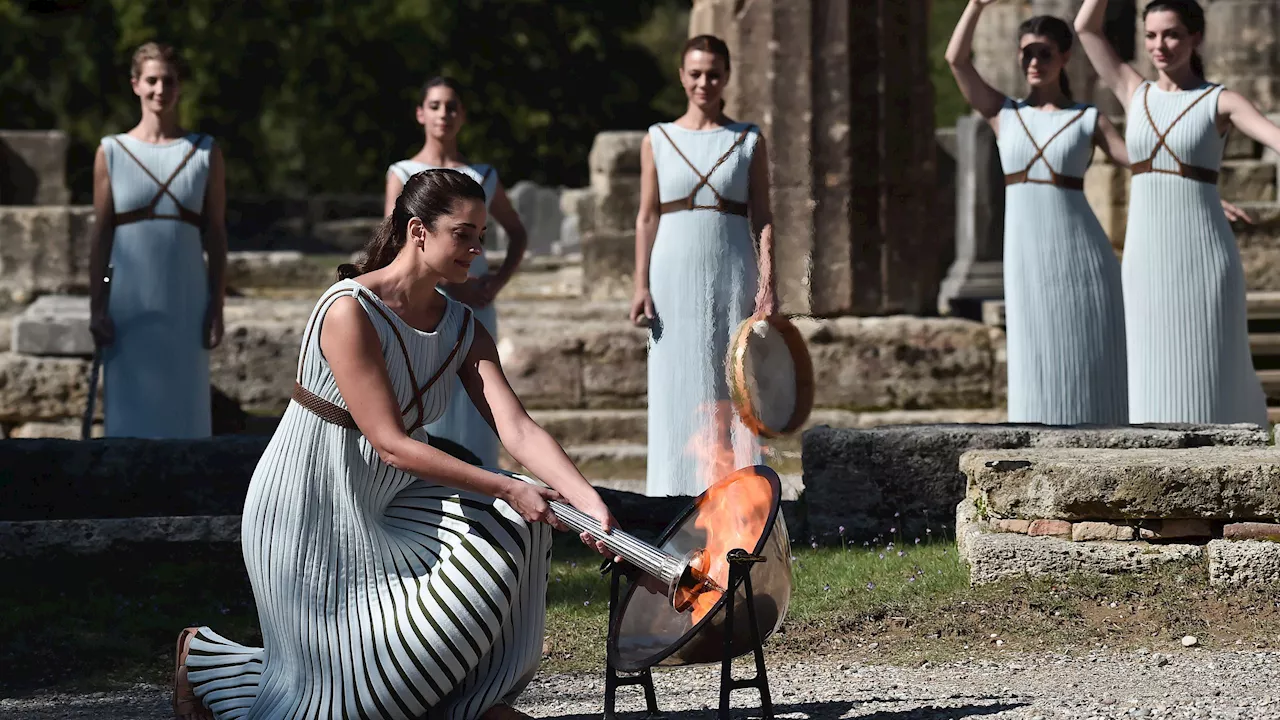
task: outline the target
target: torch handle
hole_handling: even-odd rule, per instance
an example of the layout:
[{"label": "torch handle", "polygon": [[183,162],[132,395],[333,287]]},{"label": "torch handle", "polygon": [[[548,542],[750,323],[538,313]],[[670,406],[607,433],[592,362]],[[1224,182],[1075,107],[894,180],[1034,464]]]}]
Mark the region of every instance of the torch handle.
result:
[{"label": "torch handle", "polygon": [[604,543],[609,550],[668,585],[675,583],[680,577],[683,565],[680,559],[621,530],[615,529],[606,533],[595,518],[565,503],[558,501],[549,501],[550,508],[564,524],[580,533],[585,532]]}]

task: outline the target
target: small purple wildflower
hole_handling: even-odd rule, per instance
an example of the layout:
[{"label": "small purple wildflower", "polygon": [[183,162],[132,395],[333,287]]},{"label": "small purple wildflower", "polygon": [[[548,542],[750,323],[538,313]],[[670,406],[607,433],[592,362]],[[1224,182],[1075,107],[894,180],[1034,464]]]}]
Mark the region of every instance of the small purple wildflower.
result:
[{"label": "small purple wildflower", "polygon": [[870,590],[874,590],[875,586],[873,582],[868,582],[866,586],[866,587],[870,592]]},{"label": "small purple wildflower", "polygon": [[883,560],[885,558],[885,554],[884,553],[880,553],[878,558]]},{"label": "small purple wildflower", "polygon": [[897,530],[897,528],[895,527],[891,527],[889,531],[891,533],[895,533]]},{"label": "small purple wildflower", "polygon": [[914,582],[916,578],[913,576],[908,579],[909,584],[910,583],[914,583]]},{"label": "small purple wildflower", "polygon": [[846,530],[845,526],[841,525],[838,529],[839,534],[843,536],[845,534]]},{"label": "small purple wildflower", "polygon": [[584,606],[588,606],[590,605],[590,601],[584,601]]},{"label": "small purple wildflower", "polygon": [[914,542],[916,545],[920,544],[921,540],[921,539],[917,537]]},{"label": "small purple wildflower", "polygon": [[903,551],[898,551],[898,557],[902,557],[905,556],[905,552]]},{"label": "small purple wildflower", "polygon": [[824,585],[824,591],[829,591],[830,589],[830,585],[828,584],[826,585]]},{"label": "small purple wildflower", "polygon": [[811,543],[811,548],[815,550],[818,548],[818,544],[814,541],[812,542]]}]

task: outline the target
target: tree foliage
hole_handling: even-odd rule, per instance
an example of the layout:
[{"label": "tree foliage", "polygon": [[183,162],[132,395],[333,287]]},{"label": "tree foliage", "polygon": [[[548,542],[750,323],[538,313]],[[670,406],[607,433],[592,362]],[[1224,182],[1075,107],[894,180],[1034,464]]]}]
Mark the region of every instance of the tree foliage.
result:
[{"label": "tree foliage", "polygon": [[92,154],[101,136],[129,129],[139,113],[128,82],[131,51],[149,39],[175,44],[186,62],[180,111],[184,126],[217,136],[227,158],[229,184],[233,193],[379,192],[387,165],[414,152],[423,138],[412,114],[424,80],[438,74],[450,74],[464,85],[468,119],[460,143],[471,158],[494,163],[506,177],[577,186],[587,181],[587,154],[597,131],[640,128],[665,117],[675,73],[645,47],[647,20],[687,11],[688,0],[365,0],[355,3],[336,0],[226,2],[222,0],[140,3],[133,0],[26,2],[0,0],[0,43],[7,60],[0,64],[0,127],[16,129],[60,128],[73,139],[68,178],[78,198],[88,193]]}]

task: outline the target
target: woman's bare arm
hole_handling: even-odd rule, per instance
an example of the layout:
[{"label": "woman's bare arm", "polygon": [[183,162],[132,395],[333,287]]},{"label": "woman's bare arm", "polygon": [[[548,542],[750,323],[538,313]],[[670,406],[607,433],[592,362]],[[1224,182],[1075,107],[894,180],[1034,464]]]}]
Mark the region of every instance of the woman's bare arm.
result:
[{"label": "woman's bare arm", "polygon": [[508,244],[503,265],[494,273],[496,284],[492,287],[486,287],[486,291],[491,300],[512,278],[524,258],[528,243],[528,233],[500,181],[496,184],[493,198],[490,204],[489,211],[492,216],[504,229],[508,238]]},{"label": "woman's bare arm", "polygon": [[634,292],[632,305],[629,316],[633,324],[643,324],[642,318],[653,320],[655,312],[649,292],[649,281],[650,259],[660,220],[660,194],[650,135],[645,135],[641,147],[641,177],[639,207],[636,224]]},{"label": "woman's bare arm", "polygon": [[384,193],[384,217],[390,216],[394,210],[395,204],[403,188],[403,183],[394,172],[387,171]]},{"label": "woman's bare arm", "polygon": [[226,270],[228,243],[225,216],[226,206],[225,165],[221,148],[215,144],[210,152],[210,169],[204,205],[205,226],[202,235],[202,239],[207,258],[208,296],[208,308],[206,313],[205,342],[208,349],[220,345],[223,333],[223,308],[226,292]]},{"label": "woman's bare arm", "polygon": [[959,88],[969,104],[995,127],[999,112],[1005,103],[1006,95],[990,86],[977,71],[972,62],[972,41],[982,9],[993,0],[970,0],[954,30],[945,53],[945,57]]},{"label": "woman's bare arm", "polygon": [[756,314],[766,316],[777,312],[776,279],[774,268],[775,251],[773,233],[773,221],[770,204],[769,161],[765,139],[762,134],[757,140],[749,171],[749,213],[753,231],[758,241],[759,248],[758,269],[758,286],[756,298]]},{"label": "woman's bare arm", "polygon": [[89,286],[92,324],[91,329],[98,347],[110,345],[113,340],[113,331],[108,315],[110,284],[107,278],[112,250],[114,230],[114,209],[111,183],[104,148],[100,145],[95,155],[93,178],[93,196],[94,218],[90,227]]},{"label": "woman's bare arm", "polygon": [[1082,47],[1100,79],[1115,95],[1127,111],[1132,96],[1144,79],[1135,70],[1121,59],[1105,36],[1104,30],[1107,0],[1085,0],[1076,17],[1074,25]]},{"label": "woman's bare arm", "polygon": [[1094,144],[1103,150],[1110,160],[1117,165],[1127,168],[1131,163],[1124,138],[1109,118],[1099,112],[1097,118],[1097,122],[1094,133]]}]

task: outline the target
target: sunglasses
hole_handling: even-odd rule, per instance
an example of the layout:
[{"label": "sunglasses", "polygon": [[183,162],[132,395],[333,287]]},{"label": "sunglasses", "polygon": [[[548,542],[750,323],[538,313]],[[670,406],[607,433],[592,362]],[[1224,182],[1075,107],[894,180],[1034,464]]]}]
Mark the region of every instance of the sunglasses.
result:
[{"label": "sunglasses", "polygon": [[1041,43],[1035,43],[1022,48],[1021,52],[1023,64],[1028,63],[1033,59],[1043,63],[1050,61],[1053,57],[1053,51],[1048,45]]}]

